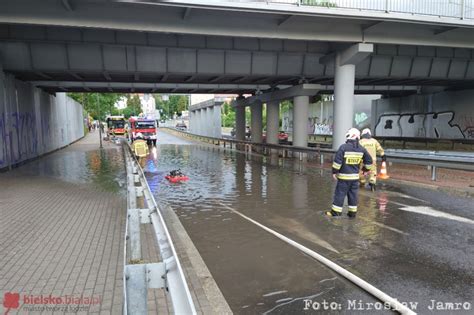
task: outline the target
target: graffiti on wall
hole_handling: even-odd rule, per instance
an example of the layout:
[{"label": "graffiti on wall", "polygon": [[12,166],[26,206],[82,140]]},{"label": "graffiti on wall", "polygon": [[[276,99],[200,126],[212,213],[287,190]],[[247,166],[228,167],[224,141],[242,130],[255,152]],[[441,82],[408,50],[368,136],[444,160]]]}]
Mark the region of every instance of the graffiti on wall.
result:
[{"label": "graffiti on wall", "polygon": [[[331,116],[320,121],[320,119],[318,116],[308,117],[308,122],[307,126],[308,134],[325,135],[331,135],[333,131],[333,120],[332,116]],[[282,124],[282,130],[286,132],[292,133],[293,127],[293,121],[287,116],[283,117]]]},{"label": "graffiti on wall", "polygon": [[474,132],[469,132],[468,127],[464,130],[457,124],[453,124],[454,117],[455,113],[452,111],[448,111],[444,112],[420,113],[391,114],[381,115],[378,120],[375,130],[377,136],[392,137],[415,137],[432,138],[445,139],[468,138],[474,138]]},{"label": "graffiti on wall", "polygon": [[321,120],[318,116],[313,116],[315,117],[310,117],[308,118],[309,124],[308,129],[309,127],[309,134],[322,135],[331,135],[333,131],[333,118],[334,117],[330,116],[327,118]]},{"label": "graffiti on wall", "polygon": [[0,167],[1,167],[7,163],[7,143],[9,143],[9,134],[7,133],[5,117],[5,113],[1,113],[0,116],[0,144],[2,144],[0,154]]},{"label": "graffiti on wall", "polygon": [[[7,132],[6,118],[6,114],[2,113],[0,116],[0,140],[2,144],[0,155],[0,166],[6,165],[7,161],[9,160],[14,163],[19,162],[29,157],[34,156],[38,153],[38,141],[36,123],[36,118],[34,112],[14,112],[9,115],[11,130]],[[8,148],[10,148],[10,158],[8,158]]]}]

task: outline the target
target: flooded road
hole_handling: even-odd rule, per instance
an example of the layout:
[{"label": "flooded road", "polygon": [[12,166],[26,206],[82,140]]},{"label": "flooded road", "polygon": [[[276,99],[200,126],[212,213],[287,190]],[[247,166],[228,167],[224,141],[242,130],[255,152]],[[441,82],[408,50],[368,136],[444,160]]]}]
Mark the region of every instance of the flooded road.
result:
[{"label": "flooded road", "polygon": [[98,149],[98,134],[96,133],[81,141],[81,146],[75,146],[73,145],[61,150],[52,153],[42,158],[30,162],[15,170],[15,176],[44,176],[76,184],[94,187],[103,191],[114,192],[126,196],[126,179],[122,149],[120,144],[104,141],[104,145],[103,149]]},{"label": "flooded road", "polygon": [[[474,253],[473,246],[474,216],[472,200],[423,189],[384,187],[375,193],[361,190],[358,216],[356,220],[327,218],[321,213],[330,208],[334,184],[328,171],[310,165],[305,166],[286,160],[273,165],[263,158],[184,141],[160,131],[159,146],[153,150],[146,162],[145,173],[158,203],[170,205],[178,215],[232,309],[236,314],[256,314],[322,313],[320,310],[306,309],[308,299],[323,308],[323,301],[341,309],[337,313],[381,313],[369,308],[377,300],[315,260],[236,214],[235,210],[330,259],[400,301],[416,303],[418,313],[428,313],[434,301],[470,304],[471,310],[459,309],[456,314],[473,313],[474,300]],[[182,184],[170,184],[164,178],[167,172],[179,167],[191,180]],[[336,310],[326,309],[323,313],[336,313]],[[440,314],[447,311],[437,309]]]}]

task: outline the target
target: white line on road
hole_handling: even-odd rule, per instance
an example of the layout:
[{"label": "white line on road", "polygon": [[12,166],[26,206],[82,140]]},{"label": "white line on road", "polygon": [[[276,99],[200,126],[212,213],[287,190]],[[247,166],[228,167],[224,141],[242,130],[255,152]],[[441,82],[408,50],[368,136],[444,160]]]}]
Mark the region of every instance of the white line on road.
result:
[{"label": "white line on road", "polygon": [[404,232],[400,230],[386,225],[375,221],[372,221],[363,217],[358,217],[361,219],[367,222],[374,224],[378,226],[392,231],[398,233],[405,235],[409,235],[409,233]]},{"label": "white line on road", "polygon": [[400,210],[417,213],[431,216],[441,218],[443,218],[469,224],[474,224],[474,220],[454,215],[449,214],[441,211],[436,210],[430,207],[424,206],[407,206],[409,205],[402,207],[401,206]]},{"label": "white line on road", "polygon": [[323,256],[285,236],[273,230],[243,214],[231,207],[223,203],[219,202],[220,205],[240,216],[246,220],[256,225],[280,239],[298,249],[304,253],[314,258],[347,279],[385,303],[389,304],[392,308],[402,314],[417,314],[398,301],[352,273],[336,264]]}]

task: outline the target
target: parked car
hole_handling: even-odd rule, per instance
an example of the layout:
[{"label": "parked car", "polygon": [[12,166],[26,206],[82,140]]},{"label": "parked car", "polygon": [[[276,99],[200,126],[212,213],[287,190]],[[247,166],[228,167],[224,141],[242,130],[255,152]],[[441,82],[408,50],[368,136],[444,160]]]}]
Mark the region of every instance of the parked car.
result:
[{"label": "parked car", "polygon": [[185,123],[177,123],[175,127],[175,128],[179,130],[186,131],[187,129],[187,127]]},{"label": "parked car", "polygon": [[[288,142],[288,135],[287,133],[283,131],[279,131],[278,136],[278,140],[279,144],[284,144]],[[263,132],[262,139],[265,143],[266,141],[266,132]]]}]

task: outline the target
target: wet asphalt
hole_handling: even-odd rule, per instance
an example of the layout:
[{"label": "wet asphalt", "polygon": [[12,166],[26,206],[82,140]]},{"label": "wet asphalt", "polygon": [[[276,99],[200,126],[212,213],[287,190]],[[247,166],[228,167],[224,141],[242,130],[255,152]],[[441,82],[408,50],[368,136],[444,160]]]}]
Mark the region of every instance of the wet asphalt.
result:
[{"label": "wet asphalt", "polygon": [[[472,199],[453,196],[442,192],[408,186],[396,187],[381,183],[376,193],[361,188],[358,216],[354,221],[346,217],[331,219],[321,214],[330,208],[335,183],[328,170],[288,160],[269,161],[265,158],[186,141],[160,131],[157,148],[152,149],[145,166],[147,179],[158,203],[169,205],[175,210],[235,314],[341,314],[393,313],[388,310],[375,310],[378,300],[312,258],[229,210],[233,209],[311,249],[338,264],[398,300],[415,306],[414,311],[421,314],[474,314],[474,204]],[[179,168],[191,178],[187,183],[172,184],[163,179],[167,172]]]},{"label": "wet asphalt", "polygon": [[[331,206],[334,184],[328,170],[287,160],[272,161],[258,156],[247,156],[237,152],[191,142],[160,132],[157,148],[152,150],[145,167],[146,175],[158,202],[170,205],[178,215],[235,314],[348,314],[391,313],[391,311],[374,310],[376,299],[318,262],[229,210],[234,209],[326,257],[400,301],[417,303],[415,311],[421,314],[474,314],[474,227],[474,207],[472,199],[453,196],[442,192],[410,186],[393,186],[382,184],[376,193],[361,189],[358,216],[354,221],[347,218],[331,219],[321,214]],[[98,150],[95,142],[90,145],[73,146],[24,165],[15,172],[16,176],[46,176],[125,195],[125,175],[122,152],[119,145],[106,142],[103,150]],[[167,172],[180,167],[192,179],[184,184],[170,184],[163,178]]]}]

